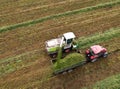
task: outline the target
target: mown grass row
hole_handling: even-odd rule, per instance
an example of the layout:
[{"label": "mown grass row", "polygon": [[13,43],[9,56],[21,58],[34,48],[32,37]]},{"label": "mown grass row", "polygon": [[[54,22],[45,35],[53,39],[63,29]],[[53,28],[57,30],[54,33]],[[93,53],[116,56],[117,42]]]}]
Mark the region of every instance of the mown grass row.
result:
[{"label": "mown grass row", "polygon": [[102,4],[99,4],[95,6],[88,7],[81,9],[70,11],[63,13],[58,14],[45,17],[35,20],[32,20],[25,22],[12,25],[3,27],[0,28],[0,33],[11,30],[21,27],[29,26],[32,25],[43,22],[44,21],[57,18],[65,16],[74,15],[72,14],[77,14],[90,11],[102,8],[111,7],[115,5],[116,5],[120,4],[120,0],[115,0],[117,1]]},{"label": "mown grass row", "polygon": [[[78,48],[81,49],[88,47],[92,45],[107,41],[108,40],[112,39],[112,38],[120,36],[120,28],[116,28],[114,29],[110,29],[110,30],[103,33],[99,33],[98,35],[98,33],[92,36],[86,37],[82,37],[77,40],[78,44]],[[78,57],[79,60],[82,60],[86,58],[80,57],[79,58],[77,54],[73,54],[75,55],[70,55],[65,58],[64,57],[64,61],[62,60],[60,60],[54,64],[54,69],[55,71],[63,69],[69,66],[69,65],[73,65],[76,63],[72,62],[71,63],[67,62],[71,59],[68,57],[71,57],[74,62],[75,59],[76,61]],[[80,59],[81,58],[83,59]]]},{"label": "mown grass row", "polygon": [[4,59],[1,59],[0,62],[0,76],[10,73],[17,70],[21,69],[25,67],[27,67],[31,65],[32,65],[33,62],[41,57],[41,52],[40,52],[36,50],[34,51],[33,51],[25,53],[12,57]]},{"label": "mown grass row", "polygon": [[0,64],[11,61],[18,60],[18,58],[23,58],[23,56],[29,55],[33,54],[37,52],[37,50],[33,50],[35,51],[32,51],[20,54],[21,55],[14,56],[7,58],[0,59]]},{"label": "mown grass row", "polygon": [[[98,82],[94,85],[93,85],[92,89],[120,89],[120,74],[116,75],[110,77]],[[85,89],[87,89],[86,87]]]},{"label": "mown grass row", "polygon": [[111,28],[111,29],[104,32],[105,33],[100,32],[96,34],[86,37],[80,37],[77,41],[79,50],[80,49],[82,49],[90,46],[91,45],[97,44],[111,39],[115,37],[116,37],[120,36],[120,27],[116,28]]},{"label": "mown grass row", "polygon": [[[12,72],[16,70],[18,70],[22,68],[26,67],[32,64],[30,60],[38,60],[36,59],[40,58],[41,54],[39,51],[35,51],[35,52],[26,53],[13,57],[1,60],[0,61],[0,66],[1,64],[0,69],[0,76],[1,76],[8,73]],[[103,33],[99,33],[98,35],[98,33],[92,36],[84,37],[81,38],[81,36],[77,41],[79,45],[79,49],[88,47],[88,46],[99,43],[110,40],[111,39],[115,37],[119,37],[120,35],[120,28],[112,28],[114,29],[110,29],[110,30]],[[63,65],[65,66],[64,67],[68,66],[68,63],[66,59],[65,60],[65,57],[63,62],[58,62],[61,63],[67,63]],[[62,69],[62,66],[56,66],[56,65],[60,65],[59,64],[55,64],[55,66],[56,67],[55,70]],[[70,63],[75,63],[71,61]],[[69,59],[69,55],[68,57],[67,59]],[[73,58],[74,60],[74,57]]]}]

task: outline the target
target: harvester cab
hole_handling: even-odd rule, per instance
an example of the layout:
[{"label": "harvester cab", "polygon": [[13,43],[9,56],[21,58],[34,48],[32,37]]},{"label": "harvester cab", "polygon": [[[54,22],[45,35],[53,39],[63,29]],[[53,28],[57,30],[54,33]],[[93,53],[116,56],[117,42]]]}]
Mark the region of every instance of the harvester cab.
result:
[{"label": "harvester cab", "polygon": [[69,32],[65,33],[61,36],[55,39],[52,39],[45,42],[46,46],[47,53],[53,58],[57,56],[59,49],[60,47],[62,50],[62,52],[68,52],[72,50],[72,49],[76,49],[77,47],[77,45],[74,41],[76,36],[75,35],[73,32]]},{"label": "harvester cab", "polygon": [[64,49],[68,49],[69,51],[70,47],[72,50],[73,44],[73,43],[75,36],[73,32],[70,32],[63,34],[64,42],[65,42],[64,47]]}]

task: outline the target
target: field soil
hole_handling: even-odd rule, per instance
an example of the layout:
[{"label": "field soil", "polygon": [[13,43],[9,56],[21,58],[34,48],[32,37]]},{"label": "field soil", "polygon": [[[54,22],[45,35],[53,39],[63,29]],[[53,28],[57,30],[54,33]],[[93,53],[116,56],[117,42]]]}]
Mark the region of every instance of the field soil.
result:
[{"label": "field soil", "polygon": [[[107,7],[83,13],[81,13],[48,20],[40,23],[25,27],[17,28],[13,30],[1,33],[0,34],[0,69],[5,68],[5,70],[0,72],[0,89],[34,89],[32,88],[40,89],[79,89],[83,87],[89,87],[98,81],[105,79],[106,77],[120,73],[120,51],[111,53],[107,58],[102,58],[98,61],[94,63],[89,63],[83,66],[79,67],[73,71],[69,73],[55,76],[51,78],[52,70],[52,65],[50,59],[45,50],[45,41],[55,38],[59,35],[61,35],[66,32],[74,32],[77,37],[78,38],[95,34],[95,33],[104,32],[112,28],[120,27],[120,5],[116,5],[111,7]],[[0,27],[1,27],[28,21],[38,19],[43,17],[74,10],[82,8],[88,7],[107,2],[114,1],[112,0],[83,0],[45,0],[8,0],[10,1],[5,0],[1,0],[0,3],[1,4],[0,9],[1,14],[0,15]],[[119,49],[120,41],[120,36],[108,41],[99,44],[107,48],[109,52]],[[6,72],[8,66],[10,70]]]},{"label": "field soil", "polygon": [[88,0],[84,1],[80,0],[59,0],[61,1],[55,0],[51,0],[47,1],[49,0],[42,1],[38,0],[34,1],[33,0],[29,1],[25,0],[27,1],[20,0],[18,1],[14,1],[16,2],[10,1],[7,2],[9,3],[3,2],[1,2],[0,11],[1,12],[0,17],[0,24],[1,22],[0,26],[5,26],[14,24],[19,23],[26,21],[33,20],[43,17],[51,15],[56,14],[62,13],[67,11],[71,11],[73,10],[82,8],[92,6],[103,3],[110,1],[113,1],[111,0],[101,0],[93,2],[95,1],[93,0]]}]

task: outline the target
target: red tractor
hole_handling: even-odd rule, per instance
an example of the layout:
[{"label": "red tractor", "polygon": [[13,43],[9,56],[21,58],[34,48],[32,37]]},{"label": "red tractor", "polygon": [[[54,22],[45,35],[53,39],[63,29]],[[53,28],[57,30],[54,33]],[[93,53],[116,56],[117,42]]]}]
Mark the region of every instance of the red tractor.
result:
[{"label": "red tractor", "polygon": [[90,49],[86,50],[86,57],[88,62],[94,62],[100,57],[107,57],[108,54],[106,48],[103,47],[99,45],[93,45],[95,46],[91,46]]}]

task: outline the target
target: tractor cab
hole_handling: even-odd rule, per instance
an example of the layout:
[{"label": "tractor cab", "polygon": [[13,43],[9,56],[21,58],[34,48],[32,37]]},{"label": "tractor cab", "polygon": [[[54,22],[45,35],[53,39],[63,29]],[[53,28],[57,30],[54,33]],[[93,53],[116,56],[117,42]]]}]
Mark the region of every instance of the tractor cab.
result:
[{"label": "tractor cab", "polygon": [[93,62],[97,60],[97,58],[102,57],[107,57],[107,52],[106,48],[103,47],[99,45],[93,45],[95,46],[91,46],[87,51],[86,49],[86,57],[88,61],[92,61]]}]

